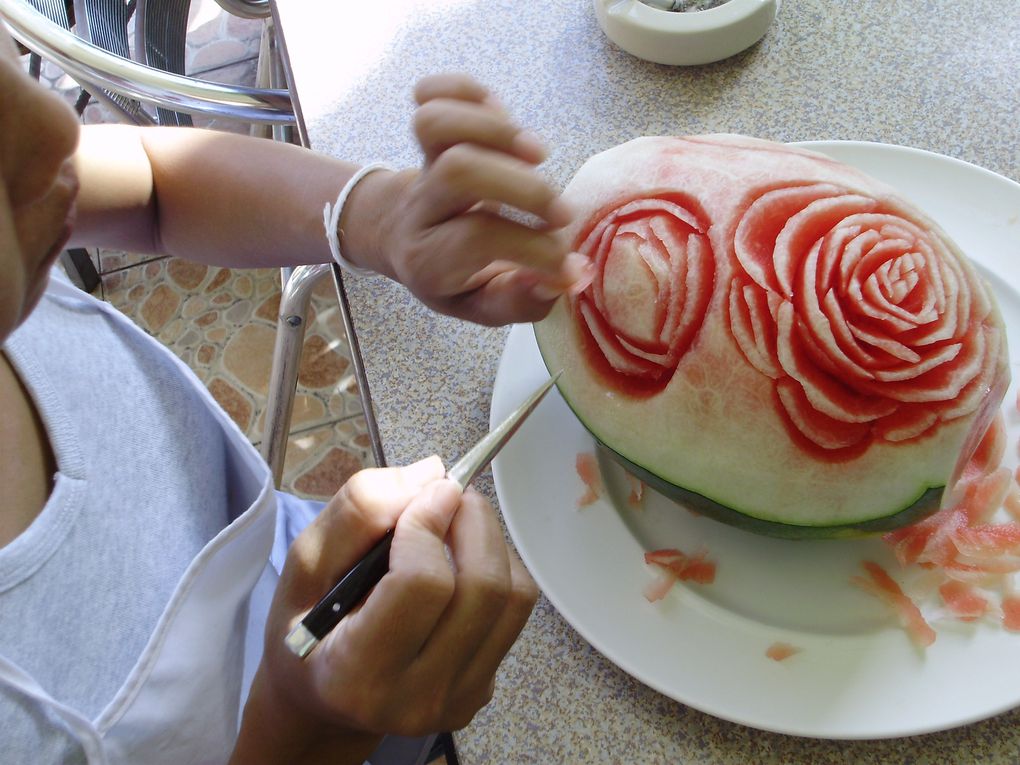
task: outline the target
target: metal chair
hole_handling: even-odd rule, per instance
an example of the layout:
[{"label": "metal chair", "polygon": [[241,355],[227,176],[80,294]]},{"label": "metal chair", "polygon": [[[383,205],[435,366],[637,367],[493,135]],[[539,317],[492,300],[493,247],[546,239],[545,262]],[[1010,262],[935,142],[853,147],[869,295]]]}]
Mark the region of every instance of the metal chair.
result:
[{"label": "metal chair", "polygon": [[[10,28],[13,35],[28,49],[55,63],[93,95],[98,90],[119,94],[145,104],[188,114],[204,114],[229,118],[247,122],[291,126],[295,124],[294,109],[286,88],[255,88],[214,83],[157,68],[159,55],[153,52],[146,54],[149,64],[143,64],[88,41],[52,20],[25,0],[0,0],[0,15]],[[157,29],[159,4],[169,0],[135,0],[135,15],[152,23],[154,29],[142,30],[141,37],[153,43],[162,33]],[[106,44],[116,47],[120,34],[118,22],[117,30],[102,38]],[[76,3],[108,2],[123,5],[126,12],[131,6],[123,0],[76,0]],[[256,8],[259,3],[242,0],[221,0],[233,7],[238,4]],[[49,8],[62,0],[31,0]],[[93,25],[93,37],[98,33]]]}]

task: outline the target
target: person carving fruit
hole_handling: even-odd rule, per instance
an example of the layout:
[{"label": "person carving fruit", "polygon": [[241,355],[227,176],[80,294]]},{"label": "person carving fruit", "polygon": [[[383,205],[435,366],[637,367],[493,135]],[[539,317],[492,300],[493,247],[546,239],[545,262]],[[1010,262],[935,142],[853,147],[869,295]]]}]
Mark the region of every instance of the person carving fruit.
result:
[{"label": "person carving fruit", "polygon": [[[0,341],[0,473],[5,499],[0,510],[0,713],[6,761],[41,763],[361,763],[387,734],[418,736],[465,726],[492,695],[496,669],[525,624],[537,597],[537,588],[507,545],[492,506],[472,489],[461,493],[436,456],[409,466],[358,472],[321,510],[273,492],[268,468],[188,369],[114,310],[72,287],[50,269],[67,241],[241,268],[328,262],[332,248],[323,231],[323,209],[355,175],[356,166],[289,145],[200,130],[79,125],[70,109],[22,72],[11,39],[0,40]],[[518,127],[479,84],[461,75],[439,75],[418,82],[414,126],[426,160],[421,170],[371,171],[351,187],[334,232],[343,260],[400,281],[427,305],[457,317],[488,324],[534,320],[584,273],[584,259],[570,253],[559,233],[571,213],[534,169],[545,153],[535,137]],[[395,526],[390,571],[365,601],[303,661],[287,651],[283,637],[390,526]],[[506,204],[545,222],[535,229],[493,212]]]}]

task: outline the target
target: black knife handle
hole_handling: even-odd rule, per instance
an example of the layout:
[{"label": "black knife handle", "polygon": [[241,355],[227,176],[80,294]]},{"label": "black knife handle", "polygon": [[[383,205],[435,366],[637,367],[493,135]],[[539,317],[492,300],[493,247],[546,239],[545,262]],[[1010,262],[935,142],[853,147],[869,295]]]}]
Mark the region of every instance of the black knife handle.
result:
[{"label": "black knife handle", "polygon": [[334,587],[306,616],[301,622],[318,641],[322,639],[361,601],[389,570],[389,556],[393,535],[392,528]]}]

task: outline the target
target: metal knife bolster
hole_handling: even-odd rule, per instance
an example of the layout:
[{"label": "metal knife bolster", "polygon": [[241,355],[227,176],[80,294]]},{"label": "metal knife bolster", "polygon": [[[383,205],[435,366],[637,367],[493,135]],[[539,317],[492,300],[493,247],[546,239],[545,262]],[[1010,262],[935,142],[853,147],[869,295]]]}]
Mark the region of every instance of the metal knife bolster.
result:
[{"label": "metal knife bolster", "polygon": [[448,471],[447,477],[455,481],[463,488],[467,488],[473,479],[485,469],[500,450],[519,428],[556,382],[562,373],[562,370],[553,375],[513,412],[462,456]]}]

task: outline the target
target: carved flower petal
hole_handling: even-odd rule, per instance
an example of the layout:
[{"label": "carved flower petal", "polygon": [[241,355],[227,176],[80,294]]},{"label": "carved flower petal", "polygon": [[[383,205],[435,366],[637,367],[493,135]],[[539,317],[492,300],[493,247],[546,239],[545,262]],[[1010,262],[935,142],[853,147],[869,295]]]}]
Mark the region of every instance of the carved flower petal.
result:
[{"label": "carved flower petal", "polygon": [[813,407],[801,387],[789,377],[777,382],[776,392],[791,425],[812,444],[827,450],[837,450],[852,447],[865,441],[869,436],[869,426],[864,424],[842,422],[826,416]]},{"label": "carved flower petal", "polygon": [[813,408],[834,420],[846,423],[865,423],[895,411],[896,403],[878,396],[859,395],[820,369],[801,349],[801,339],[797,331],[793,305],[787,302],[780,310],[777,327],[778,335],[778,357],[783,370],[801,385],[804,396]]}]

